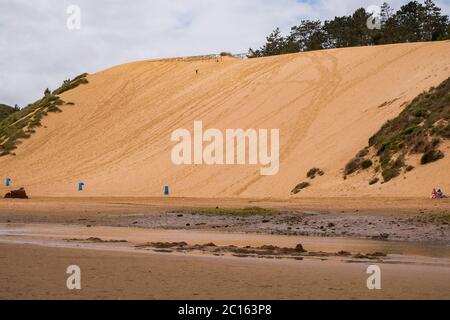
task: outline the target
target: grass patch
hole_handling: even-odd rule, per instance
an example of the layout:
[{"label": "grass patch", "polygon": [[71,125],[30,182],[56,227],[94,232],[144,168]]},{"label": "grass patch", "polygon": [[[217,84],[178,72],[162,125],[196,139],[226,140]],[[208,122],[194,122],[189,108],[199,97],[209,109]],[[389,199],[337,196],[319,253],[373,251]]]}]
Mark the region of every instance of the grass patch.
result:
[{"label": "grass patch", "polygon": [[270,216],[279,215],[283,212],[273,209],[269,209],[257,207],[235,208],[216,208],[202,208],[184,209],[175,211],[171,211],[172,213],[189,214],[207,215],[230,216],[237,216],[241,217],[252,216]]},{"label": "grass patch", "polygon": [[422,223],[427,223],[446,224],[450,224],[450,213],[444,212],[442,213],[436,213],[418,216],[417,220]]}]

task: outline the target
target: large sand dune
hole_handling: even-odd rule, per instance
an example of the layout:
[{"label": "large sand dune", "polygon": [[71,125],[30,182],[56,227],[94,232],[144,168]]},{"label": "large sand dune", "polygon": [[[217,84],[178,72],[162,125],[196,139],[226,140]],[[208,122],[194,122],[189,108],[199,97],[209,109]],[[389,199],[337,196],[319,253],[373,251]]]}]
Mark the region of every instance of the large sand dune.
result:
[{"label": "large sand dune", "polygon": [[[445,159],[417,169],[386,184],[369,186],[366,173],[343,180],[342,168],[359,150],[366,146],[369,138],[388,120],[397,116],[407,102],[432,86],[436,86],[450,76],[450,42],[442,42],[342,49],[247,60],[229,58],[217,59],[180,59],[136,62],[115,67],[89,76],[89,83],[62,95],[63,100],[76,104],[63,106],[63,113],[49,115],[34,135],[19,146],[15,156],[0,157],[0,178],[12,177],[15,187],[25,186],[30,196],[162,196],[164,184],[170,186],[172,196],[209,197],[287,198],[295,185],[306,179],[306,172],[313,167],[325,169],[325,176],[313,181],[312,186],[296,196],[428,196],[433,186],[450,190],[450,150],[447,145],[443,150],[447,155]],[[205,128],[280,129],[280,172],[274,176],[260,176],[259,166],[175,166],[171,160],[171,132],[178,128],[193,129],[194,120],[202,120]],[[87,185],[84,193],[77,192],[77,183],[82,181]]]}]

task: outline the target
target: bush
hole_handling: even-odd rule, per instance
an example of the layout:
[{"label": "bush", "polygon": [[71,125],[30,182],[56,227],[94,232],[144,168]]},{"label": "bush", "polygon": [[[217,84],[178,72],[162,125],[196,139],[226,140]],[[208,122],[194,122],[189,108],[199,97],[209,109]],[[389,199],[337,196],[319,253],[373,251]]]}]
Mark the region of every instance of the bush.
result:
[{"label": "bush", "polygon": [[357,155],[357,157],[362,158],[368,155],[369,153],[369,149],[367,148],[365,148],[361,150]]},{"label": "bush", "polygon": [[437,150],[433,149],[428,151],[422,156],[421,160],[421,164],[423,165],[431,163],[439,160],[443,158],[444,158],[445,155],[439,150]]},{"label": "bush", "polygon": [[373,164],[372,160],[368,159],[366,160],[364,160],[361,164],[362,169],[366,169],[370,168]]},{"label": "bush", "polygon": [[322,176],[324,175],[324,171],[318,168],[313,168],[309,170],[307,174],[307,177],[311,179],[315,179],[316,175]]},{"label": "bush", "polygon": [[373,178],[369,183],[369,185],[373,185],[379,182],[380,179],[377,177]]},{"label": "bush", "polygon": [[361,166],[361,158],[357,157],[348,162],[346,166],[345,165],[344,173],[346,176],[351,174],[359,170]]},{"label": "bush", "polygon": [[405,172],[410,172],[415,169],[415,167],[411,165],[409,165],[405,168]]},{"label": "bush", "polygon": [[382,175],[384,180],[384,182],[388,182],[394,178],[400,175],[400,169],[398,168],[393,167],[391,168],[387,168],[382,171]]},{"label": "bush", "polygon": [[310,185],[311,184],[307,182],[303,182],[299,184],[292,190],[292,194],[297,194],[302,190],[309,187]]},{"label": "bush", "polygon": [[49,112],[62,112],[62,110],[55,105],[52,105],[48,107],[47,110]]}]

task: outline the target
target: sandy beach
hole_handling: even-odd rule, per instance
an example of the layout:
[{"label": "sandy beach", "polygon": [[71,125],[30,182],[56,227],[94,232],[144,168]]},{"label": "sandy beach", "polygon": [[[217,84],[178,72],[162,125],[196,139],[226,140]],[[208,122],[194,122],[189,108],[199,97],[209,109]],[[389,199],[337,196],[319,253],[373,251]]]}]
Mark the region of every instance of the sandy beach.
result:
[{"label": "sandy beach", "polygon": [[[46,113],[28,139],[21,139],[17,148],[0,158],[0,196],[26,193],[29,199],[0,199],[0,298],[7,299],[132,299],[450,299],[450,199],[429,200],[433,188],[450,189],[448,158],[422,165],[418,154],[409,154],[405,160],[409,167],[395,172],[396,179],[373,180],[384,166],[378,160],[352,174],[343,174],[348,162],[366,146],[369,139],[384,123],[396,117],[415,97],[446,80],[450,67],[450,41],[327,50],[244,60],[233,57],[200,57],[133,62],[85,76],[84,84],[61,94],[61,113]],[[204,128],[225,132],[229,129],[273,130],[280,132],[276,175],[266,176],[250,161],[239,164],[181,165],[173,161],[173,133],[184,127],[187,131],[200,122]],[[83,289],[78,292],[69,291],[64,284],[68,265],[80,266],[83,276]],[[369,290],[367,286],[367,267],[376,265],[382,269],[382,290]],[[450,150],[449,141],[438,141],[442,156]],[[206,149],[201,140],[197,149]]]},{"label": "sandy beach", "polygon": [[[258,204],[263,207],[277,208],[281,212],[274,216],[255,216],[237,217],[225,215],[195,214],[195,210],[212,207],[218,201],[210,199],[74,199],[32,199],[28,201],[0,200],[0,299],[283,299],[449,299],[450,269],[450,247],[448,222],[444,220],[449,211],[449,202],[433,202],[417,199],[401,200],[391,199],[386,201],[355,199],[345,201],[310,199],[303,202],[287,202],[223,199],[220,203],[229,208]],[[67,290],[65,283],[67,278],[66,267],[76,264],[82,269],[83,289],[76,292]],[[368,265],[379,265],[382,271],[382,290],[368,290],[366,285]],[[346,220],[352,218],[351,232],[342,233]],[[439,217],[434,220],[419,220],[425,215]],[[312,228],[314,224],[325,226],[327,230]],[[390,237],[382,238],[376,236],[387,232]],[[305,252],[294,250],[299,243]],[[413,226],[416,231],[407,230]]]},{"label": "sandy beach", "polygon": [[[380,4],[313,0],[159,1],[80,1],[74,4],[44,0],[37,4],[14,3],[1,5],[0,14],[0,100],[0,301],[17,308],[10,300],[154,300],[146,314],[162,311],[165,316],[198,319],[213,316],[271,318],[285,311],[301,315],[307,310],[320,317],[326,310],[335,318],[338,307],[345,315],[392,314],[368,305],[360,312],[350,304],[337,303],[335,307],[302,308],[296,300],[445,300],[450,299],[450,0],[398,1]],[[276,308],[276,304],[231,307],[222,314],[211,306],[193,307],[193,300],[217,301],[238,301],[293,300],[289,308]],[[412,304],[399,306],[411,313],[421,307],[425,314],[439,309]],[[125,318],[138,309],[123,307]]]}]

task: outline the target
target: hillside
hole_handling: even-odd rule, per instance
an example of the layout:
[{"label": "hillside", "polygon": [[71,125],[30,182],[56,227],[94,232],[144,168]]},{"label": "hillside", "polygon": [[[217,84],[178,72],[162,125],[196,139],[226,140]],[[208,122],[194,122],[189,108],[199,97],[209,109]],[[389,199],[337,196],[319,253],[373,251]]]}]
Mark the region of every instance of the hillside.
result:
[{"label": "hillside", "polygon": [[[60,94],[61,99],[72,104],[60,106],[62,113],[50,113],[41,119],[42,126],[36,128],[30,138],[22,141],[14,153],[0,158],[0,179],[11,177],[15,186],[25,186],[30,196],[161,196],[165,185],[170,185],[171,196],[271,198],[326,196],[428,196],[434,186],[450,191],[450,145],[447,140],[442,141],[439,148],[448,157],[424,166],[420,166],[420,157],[410,156],[407,161],[416,167],[385,184],[368,185],[373,173],[363,172],[343,178],[345,166],[389,120],[396,118],[414,98],[430,88],[438,86],[450,76],[450,41],[320,51],[246,60],[223,57],[218,60],[207,58],[174,59],[136,62],[118,66],[87,76],[89,83]],[[280,170],[276,176],[260,176],[260,165],[230,166],[175,166],[171,160],[171,151],[175,143],[170,140],[173,131],[181,127],[193,131],[194,120],[202,120],[204,128],[280,129]],[[290,191],[302,181],[308,181],[311,186],[292,196]],[[320,168],[324,173],[312,180],[305,177],[310,168]],[[76,191],[78,182],[84,182],[87,188],[81,193]]]},{"label": "hillside", "polygon": [[0,121],[8,117],[8,116],[16,111],[13,107],[4,104],[0,104]]}]

